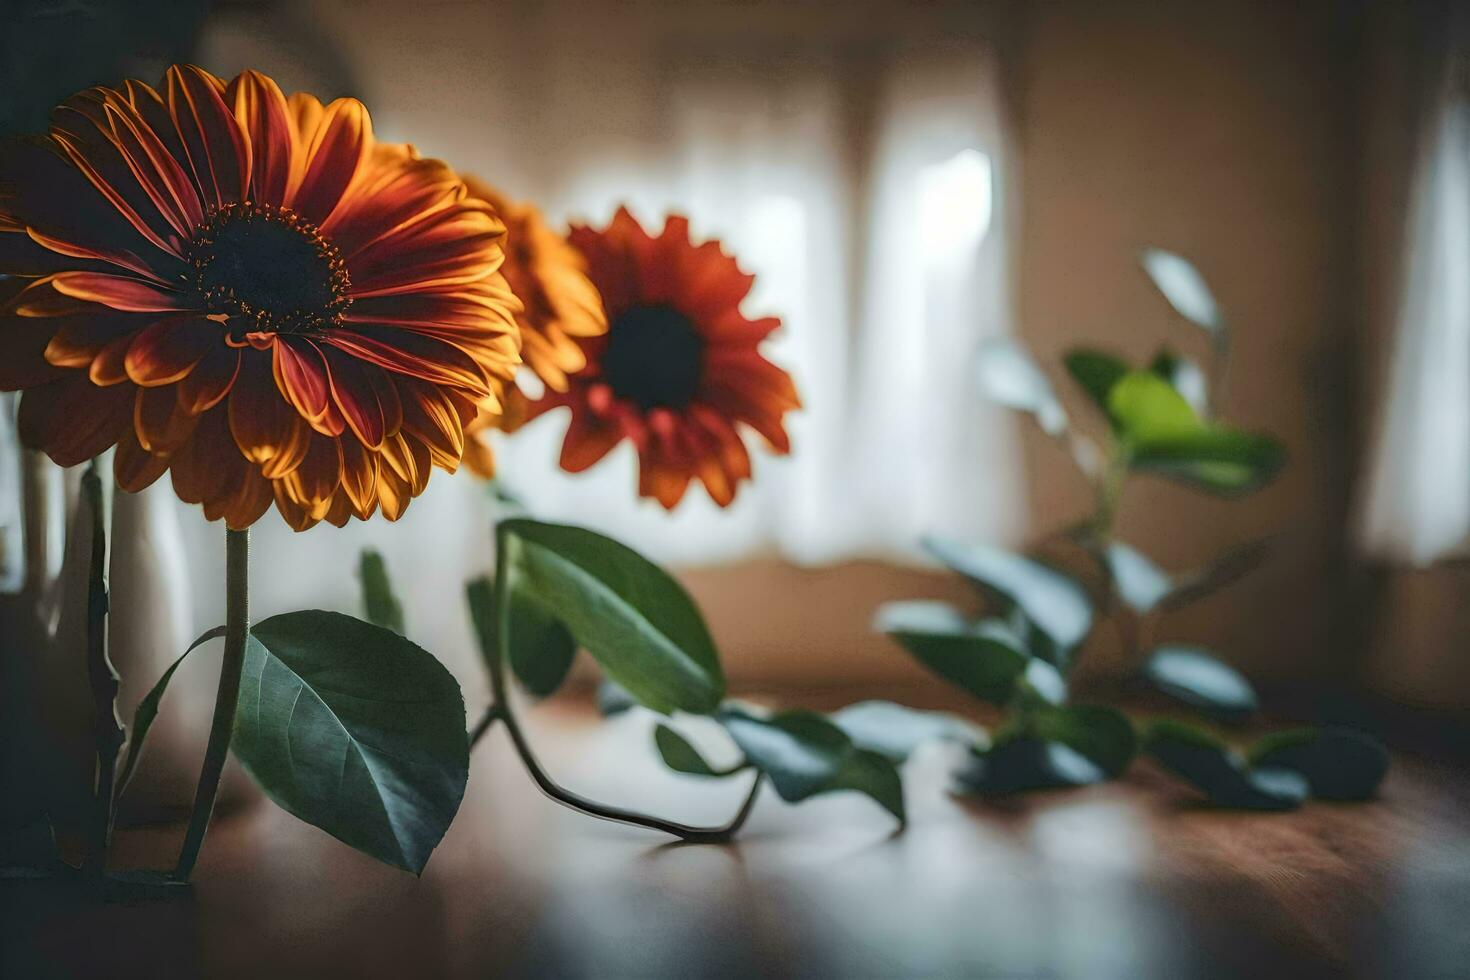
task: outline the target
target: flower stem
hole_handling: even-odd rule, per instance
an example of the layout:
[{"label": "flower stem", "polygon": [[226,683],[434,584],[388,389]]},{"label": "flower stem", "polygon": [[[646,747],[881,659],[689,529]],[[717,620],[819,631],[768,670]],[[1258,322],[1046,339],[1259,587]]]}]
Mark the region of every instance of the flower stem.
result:
[{"label": "flower stem", "polygon": [[621,808],[602,804],[560,786],[541,767],[511,707],[504,669],[504,653],[509,647],[509,574],[502,545],[495,580],[496,631],[494,655],[489,658],[489,670],[492,690],[492,704],[471,734],[472,745],[497,721],[502,722],[522,763],[542,793],[559,804],[596,818],[652,829],[695,843],[727,843],[741,829],[752,810],[764,780],[764,775],[758,773],[738,812],[730,822],[720,827],[695,827]]},{"label": "flower stem", "polygon": [[226,624],[225,645],[214,713],[189,824],[174,874],[177,879],[187,881],[192,872],[209,825],[232,736],[249,631],[248,588],[249,531],[226,529]]}]

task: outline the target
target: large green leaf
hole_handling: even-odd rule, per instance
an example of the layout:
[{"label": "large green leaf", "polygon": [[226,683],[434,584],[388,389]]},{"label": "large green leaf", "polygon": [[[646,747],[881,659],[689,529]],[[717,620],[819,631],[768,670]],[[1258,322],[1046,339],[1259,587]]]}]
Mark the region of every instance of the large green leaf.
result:
[{"label": "large green leaf", "polygon": [[1085,638],[1092,625],[1092,609],[1084,589],[1068,576],[1044,564],[1006,550],[986,545],[968,545],[929,536],[923,542],[925,548],[939,561],[986,591],[1020,607],[1027,619],[1061,647],[1071,649]]},{"label": "large green leaf", "polygon": [[1158,248],[1145,248],[1140,254],[1140,263],[1153,282],[1169,303],[1180,315],[1208,332],[1217,345],[1223,346],[1226,341],[1226,325],[1217,303],[1203,277],[1191,263],[1177,254]]},{"label": "large green leaf", "polygon": [[875,752],[895,762],[905,761],[920,744],[933,741],[952,741],[971,746],[988,744],[988,737],[983,729],[960,717],[940,712],[922,711],[885,701],[870,700],[849,705],[832,714],[830,718],[859,748]]},{"label": "large green leaf", "polygon": [[1100,409],[1107,411],[1109,394],[1116,383],[1130,371],[1128,365],[1114,355],[1092,349],[1080,348],[1068,352],[1064,357],[1064,364],[1069,373]]},{"label": "large green leaf", "polygon": [[[509,662],[513,673],[530,694],[538,698],[548,697],[558,689],[570,670],[577,648],[576,642],[565,625],[523,590],[512,589],[510,595],[511,619]],[[496,624],[495,596],[493,584],[487,577],[467,584],[466,596],[482,654],[487,660],[495,655],[499,640]]]},{"label": "large green leaf", "polygon": [[250,773],[274,801],[296,816],[383,862],[419,874],[458,810],[469,773],[464,701],[454,677],[432,656],[396,633],[344,615],[321,611],[302,611],[271,617],[254,627],[248,642],[233,748]]},{"label": "large green leaf", "polygon": [[1151,371],[1133,371],[1113,385],[1108,396],[1108,411],[1134,470],[1155,473],[1224,495],[1240,494],[1259,487],[1274,477],[1284,463],[1284,452],[1279,442],[1268,435],[1250,433],[1204,422],[1173,386]]},{"label": "large green leaf", "polygon": [[167,668],[157,683],[140,701],[135,710],[133,723],[131,727],[126,758],[116,783],[116,794],[120,796],[129,784],[140,759],[146,737],[158,713],[162,698],[172,677],[187,656],[198,647],[211,640],[223,637],[226,631],[224,625],[207,631],[190,644],[188,648]]},{"label": "large green leaf", "polygon": [[660,712],[712,713],[724,694],[724,679],[717,653],[701,614],[683,588],[666,572],[622,544],[583,528],[518,519],[498,524],[499,561],[504,574],[511,576],[510,590],[524,592],[566,625],[578,643],[599,662],[606,674],[646,706]]},{"label": "large green leaf", "polygon": [[1265,810],[1284,810],[1296,808],[1307,798],[1309,787],[1307,779],[1284,768],[1253,768],[1238,754],[1212,735],[1183,723],[1167,720],[1152,722],[1143,735],[1143,749],[1168,770],[1199,790],[1217,805],[1231,808]]},{"label": "large green leaf", "polygon": [[1142,675],[1157,689],[1194,707],[1227,721],[1241,721],[1258,709],[1258,699],[1249,681],[1235,669],[1200,647],[1174,644],[1157,647],[1149,656],[1142,667]]},{"label": "large green leaf", "polygon": [[1024,647],[1024,642],[1005,620],[990,619],[972,623],[959,611],[941,602],[921,601],[885,603],[875,618],[875,628],[891,637],[934,673],[981,699],[999,705],[1009,700],[1030,659]]},{"label": "large green leaf", "polygon": [[1023,347],[1011,340],[998,340],[986,344],[980,351],[978,364],[980,381],[983,391],[995,402],[1033,415],[1042,429],[1050,435],[1059,435],[1067,429],[1068,417],[1046,376]]},{"label": "large green leaf", "polygon": [[384,559],[378,551],[369,548],[363,550],[360,556],[359,570],[365,619],[371,623],[401,634],[406,634],[403,607],[394,593]]},{"label": "large green leaf", "polygon": [[1387,772],[1390,760],[1386,747],[1370,735],[1349,729],[1328,727],[1295,729],[1267,735],[1252,746],[1248,754],[1251,764],[1258,770],[1287,769],[1298,773],[1307,780],[1315,797],[1336,800],[1364,800],[1374,796]]},{"label": "large green leaf", "polygon": [[881,754],[857,747],[839,727],[821,715],[807,710],[791,710],[764,717],[732,704],[720,710],[718,717],[750,763],[767,776],[783,800],[797,802],[823,793],[845,790],[861,792],[873,799],[903,823],[905,816],[900,777],[894,764]]}]

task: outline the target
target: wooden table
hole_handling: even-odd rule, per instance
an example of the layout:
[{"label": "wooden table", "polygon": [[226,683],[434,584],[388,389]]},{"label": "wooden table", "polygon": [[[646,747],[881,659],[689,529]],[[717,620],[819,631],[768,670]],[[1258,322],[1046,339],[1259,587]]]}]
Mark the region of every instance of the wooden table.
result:
[{"label": "wooden table", "polygon": [[[1470,792],[1465,775],[1416,758],[1398,758],[1379,801],[1360,805],[1313,804],[1288,816],[1215,811],[1142,763],[1119,784],[984,803],[959,800],[946,793],[948,760],[941,746],[915,757],[907,772],[911,828],[895,836],[890,818],[866,799],[844,793],[791,807],[765,792],[738,843],[722,847],[672,844],[646,831],[593,821],[553,805],[534,791],[499,732],[476,752],[465,806],[421,879],[377,864],[264,802],[219,820],[206,844],[190,901],[87,907],[15,882],[0,888],[0,974],[7,980],[92,977],[324,978],[553,977],[637,978],[860,977],[1177,978],[1193,976],[1470,977]],[[601,721],[581,702],[531,711],[528,722],[546,763],[566,784],[607,801],[642,806],[692,822],[719,822],[737,806],[746,777],[713,783],[667,773],[652,755],[647,715]],[[120,832],[116,857],[124,866],[167,865],[180,829],[162,827]]]}]

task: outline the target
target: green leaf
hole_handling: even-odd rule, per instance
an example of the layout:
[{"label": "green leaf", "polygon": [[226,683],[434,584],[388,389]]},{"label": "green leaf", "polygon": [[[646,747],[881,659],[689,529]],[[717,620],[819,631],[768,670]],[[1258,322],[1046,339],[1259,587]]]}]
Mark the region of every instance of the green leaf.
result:
[{"label": "green leaf", "polygon": [[1088,758],[1109,778],[1116,778],[1126,770],[1137,751],[1137,737],[1132,724],[1127,717],[1115,709],[1100,705],[1077,705],[1077,706],[1039,708],[1029,712],[1023,725],[1027,733],[1044,741],[1063,744]]},{"label": "green leaf", "polygon": [[1255,434],[1203,422],[1174,387],[1150,371],[1133,371],[1116,383],[1108,395],[1108,412],[1129,456],[1130,467],[1136,471],[1156,473],[1223,495],[1235,495],[1251,491],[1272,479],[1284,464],[1284,452],[1279,442],[1269,435]]},{"label": "green leaf", "polygon": [[857,747],[837,725],[820,715],[806,710],[793,710],[762,717],[735,705],[726,705],[717,716],[752,765],[767,776],[783,800],[797,802],[824,793],[847,790],[864,793],[897,818],[902,825],[906,821],[900,777],[894,764],[881,754]]},{"label": "green leaf", "polygon": [[1150,370],[1173,386],[1197,414],[1204,419],[1210,414],[1207,378],[1198,363],[1165,347],[1158,352],[1150,365]]},{"label": "green leaf", "polygon": [[1068,417],[1046,376],[1022,346],[1011,340],[997,340],[986,344],[980,351],[978,365],[981,388],[991,400],[1011,408],[1032,414],[1046,434],[1055,436],[1065,432],[1068,426]]},{"label": "green leaf", "polygon": [[703,757],[682,735],[662,723],[657,723],[655,730],[655,744],[664,762],[669,768],[682,773],[707,777],[721,778],[736,774],[748,766],[744,761],[724,769],[714,769]]},{"label": "green leaf", "polygon": [[370,548],[362,550],[359,563],[359,570],[365,619],[372,624],[391,630],[401,635],[405,633],[405,623],[402,605],[394,594],[384,559],[378,551]]},{"label": "green leaf", "polygon": [[196,648],[211,640],[223,637],[227,631],[223,625],[207,631],[190,644],[186,649],[165,671],[157,683],[140,701],[136,707],[125,761],[116,783],[116,795],[120,796],[126,789],[138,764],[147,734],[159,710],[161,700],[172,677],[185,658]]},{"label": "green leaf", "polygon": [[1236,547],[1202,568],[1176,577],[1173,588],[1159,605],[1165,610],[1175,610],[1193,603],[1237,581],[1263,563],[1277,537],[1273,535]]},{"label": "green leaf", "polygon": [[891,637],[934,673],[980,699],[997,704],[1004,704],[1009,700],[1029,660],[1021,639],[1004,620],[992,619],[971,623],[957,610],[943,603],[924,601],[906,601],[886,604],[878,610],[874,628]]},{"label": "green leaf", "polygon": [[514,674],[529,693],[538,698],[548,697],[560,687],[571,668],[577,648],[577,642],[565,625],[541,605],[514,590],[511,599],[512,628],[509,661]]},{"label": "green leaf", "polygon": [[595,658],[609,677],[628,690],[640,703],[663,714],[676,710],[707,714],[717,709],[724,692],[724,679],[717,652],[701,614],[685,591],[671,576],[626,546],[589,530],[522,519],[503,521],[497,526],[501,566],[511,578],[511,591],[523,590],[564,622],[580,646]]},{"label": "green leaf", "polygon": [[1128,365],[1116,356],[1096,350],[1080,348],[1068,352],[1064,358],[1065,367],[1073,378],[1084,390],[1098,407],[1107,413],[1109,395],[1114,385],[1130,372]]},{"label": "green leaf", "polygon": [[1169,303],[1181,316],[1209,332],[1217,345],[1224,345],[1226,338],[1225,322],[1213,295],[1203,277],[1192,264],[1179,255],[1157,248],[1145,248],[1140,254],[1140,263],[1153,282]]},{"label": "green leaf", "polygon": [[798,802],[819,792],[836,778],[855,748],[842,730],[819,714],[804,710],[785,711],[763,718],[737,707],[726,706],[717,716],[750,763],[767,775],[780,796],[788,802]]},{"label": "green leaf", "polygon": [[1104,781],[1108,776],[1097,764],[1068,745],[1026,735],[1013,735],[999,740],[987,751],[973,752],[966,765],[955,774],[957,788],[964,792],[995,796],[1048,789],[1082,786]]},{"label": "green leaf", "polygon": [[820,789],[820,793],[848,790],[862,793],[875,801],[897,819],[901,827],[907,823],[901,777],[893,761],[880,753],[857,747],[847,758],[830,781]]},{"label": "green leaf", "polygon": [[886,701],[870,700],[846,706],[830,716],[832,722],[844,732],[858,748],[875,752],[895,762],[905,761],[920,744],[943,740],[959,742],[970,746],[987,744],[988,738],[983,729],[959,717],[941,712],[921,711]]},{"label": "green leaf", "polygon": [[1128,606],[1139,613],[1147,613],[1160,604],[1173,588],[1173,584],[1168,574],[1137,550],[1122,542],[1114,540],[1107,547],[1105,558],[1115,591]]},{"label": "green leaf", "polygon": [[463,698],[453,676],[429,653],[391,631],[337,613],[305,610],[272,617],[255,626],[249,638],[233,748],[249,772],[275,802],[296,816],[381,861],[419,874],[462,802],[468,773],[468,746]]},{"label": "green leaf", "polygon": [[1029,620],[1059,646],[1070,649],[1085,638],[1092,625],[1092,610],[1085,591],[1070,577],[1044,564],[1005,550],[985,545],[966,545],[943,539],[928,537],[922,542],[931,555],[981,588],[1019,606]]},{"label": "green leaf", "polygon": [[1390,758],[1386,747],[1373,736],[1350,729],[1330,727],[1294,729],[1266,735],[1249,750],[1249,761],[1258,769],[1284,769],[1296,772],[1308,781],[1313,796],[1324,799],[1352,801],[1369,799],[1375,795],[1389,767]]},{"label": "green leaf", "polygon": [[1283,769],[1253,769],[1236,753],[1212,735],[1182,723],[1161,719],[1152,723],[1144,733],[1143,749],[1166,769],[1204,793],[1214,803],[1224,807],[1261,810],[1284,810],[1296,808],[1306,799],[1309,789],[1306,779]]},{"label": "green leaf", "polygon": [[1165,645],[1157,648],[1149,655],[1142,668],[1142,675],[1158,690],[1219,718],[1230,721],[1242,721],[1258,709],[1258,699],[1249,681],[1234,668],[1224,663],[1203,648],[1183,645]]}]

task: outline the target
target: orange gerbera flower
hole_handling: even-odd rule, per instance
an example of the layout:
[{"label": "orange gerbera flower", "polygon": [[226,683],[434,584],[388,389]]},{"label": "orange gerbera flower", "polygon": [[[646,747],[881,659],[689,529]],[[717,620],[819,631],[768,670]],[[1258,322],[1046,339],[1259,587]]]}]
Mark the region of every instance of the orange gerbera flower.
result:
[{"label": "orange gerbera flower", "polygon": [[75,465],[115,445],[118,486],[136,492],[169,470],[178,496],[237,529],[250,525],[273,503],[293,528],[383,514],[395,520],[426,484],[433,464],[453,471],[464,452],[464,428],[482,405],[493,411],[518,362],[517,304],[500,272],[505,224],[444,163],[419,158],[411,146],[375,143],[366,109],[351,98],[324,105],[307,94],[284,95],[271,79],[250,71],[227,82],[191,65],[169,69],[161,92],[139,82],[81,92],[56,109],[49,136],[8,143],[0,152],[0,273],[26,279],[0,310],[0,390],[22,390],[21,437],[62,465]]},{"label": "orange gerbera flower", "polygon": [[[522,354],[528,366],[550,390],[565,392],[569,386],[568,375],[586,367],[586,357],[579,340],[602,334],[608,329],[601,299],[585,273],[585,259],[548,225],[535,206],[512,203],[494,189],[473,178],[465,178],[472,195],[489,202],[507,225],[506,260],[501,270],[523,308],[517,319],[523,342]],[[483,478],[494,476],[493,456],[484,436],[488,428],[507,425],[507,420],[493,411],[483,411],[469,429],[480,436],[468,441],[463,463]]]},{"label": "orange gerbera flower", "polygon": [[737,424],[754,428],[777,454],[790,452],[783,414],[800,406],[791,376],[761,356],[758,345],[779,326],[778,318],[747,319],[738,308],[754,282],[715,241],[692,244],[686,217],[672,215],[657,238],[650,237],[626,209],[620,209],[605,231],[574,225],[568,239],[587,259],[589,277],[603,296],[609,324],[606,335],[579,339],[588,364],[570,376],[567,392],[551,390],[528,406],[528,420],[559,406],[569,406],[572,415],[561,453],[561,467],[575,473],[594,465],[624,438],[636,445],[640,460],[640,493],[671,509],[682,499],[691,478],[699,478],[717,505],[731,504],[739,483],[751,476],[750,459]]}]

